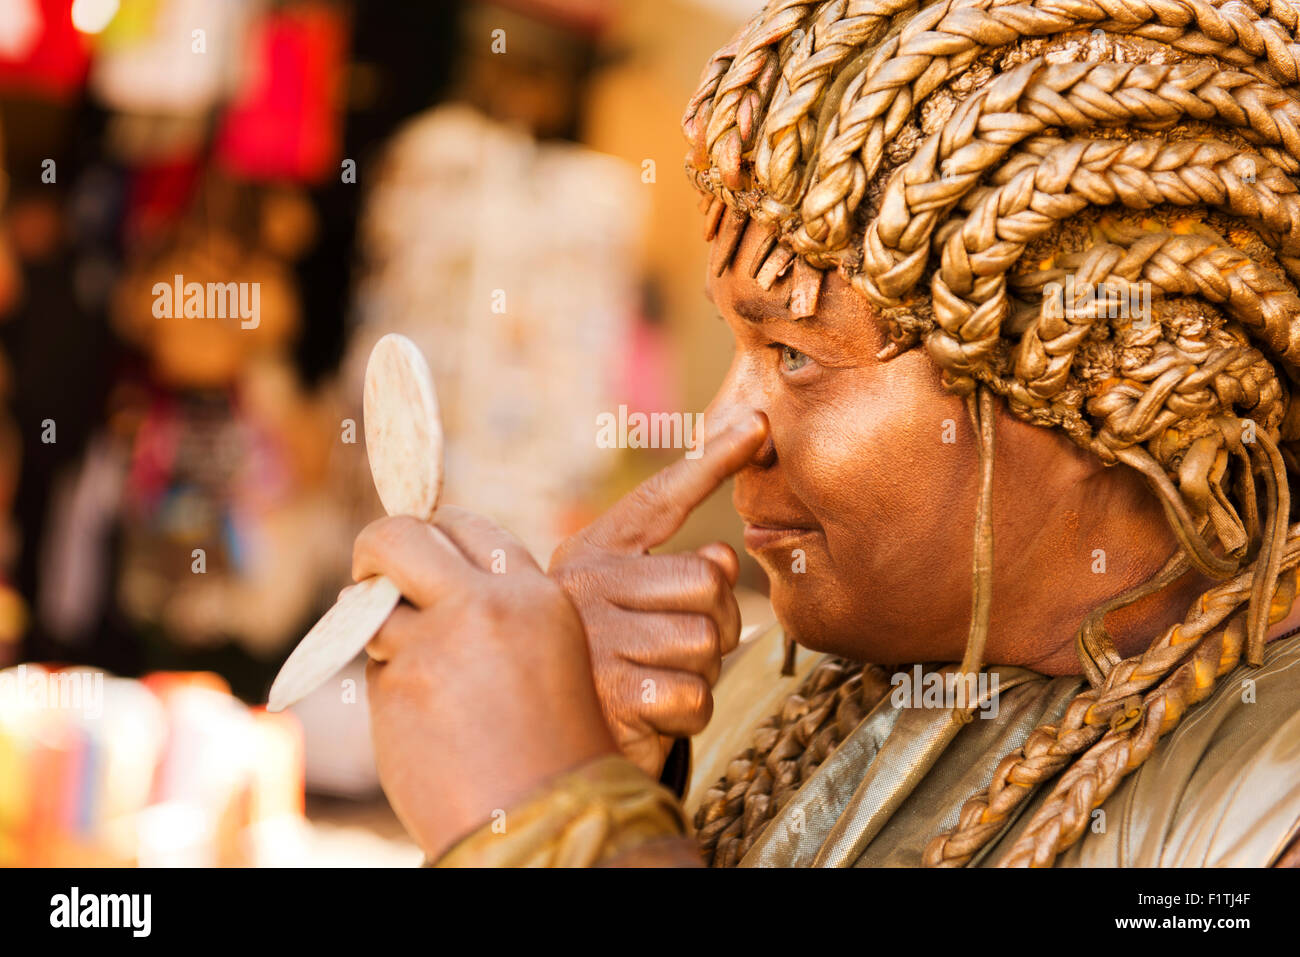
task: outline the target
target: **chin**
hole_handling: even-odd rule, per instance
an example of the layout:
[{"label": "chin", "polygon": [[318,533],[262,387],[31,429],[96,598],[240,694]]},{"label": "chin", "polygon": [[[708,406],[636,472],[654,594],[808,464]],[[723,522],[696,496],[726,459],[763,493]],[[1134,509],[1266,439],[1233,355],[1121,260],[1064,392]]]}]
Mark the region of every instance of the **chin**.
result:
[{"label": "chin", "polygon": [[775,575],[768,569],[771,588],[770,599],[777,619],[787,636],[791,637],[801,646],[810,650],[856,658],[861,654],[860,637],[841,634],[841,626],[851,617],[838,615],[835,610],[843,604],[832,594],[825,594],[824,582],[784,570]]},{"label": "chin", "polygon": [[851,596],[837,580],[793,574],[783,569],[780,574],[770,574],[770,600],[777,620],[786,634],[810,652],[831,654],[855,661],[889,665],[910,659],[908,649],[898,647],[898,622],[872,620],[869,607],[855,606]]}]

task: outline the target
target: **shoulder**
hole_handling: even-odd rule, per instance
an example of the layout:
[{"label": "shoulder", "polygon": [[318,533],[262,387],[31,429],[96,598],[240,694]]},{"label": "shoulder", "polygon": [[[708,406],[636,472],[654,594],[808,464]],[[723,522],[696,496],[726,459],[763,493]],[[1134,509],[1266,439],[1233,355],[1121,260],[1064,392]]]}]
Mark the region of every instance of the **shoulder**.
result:
[{"label": "shoulder", "polygon": [[1269,644],[1262,667],[1238,666],[1222,677],[1209,697],[1187,715],[1157,746],[1146,762],[1120,785],[1102,809],[1108,817],[1071,851],[1072,862],[1087,866],[1267,866],[1281,860],[1300,831],[1300,636]]}]

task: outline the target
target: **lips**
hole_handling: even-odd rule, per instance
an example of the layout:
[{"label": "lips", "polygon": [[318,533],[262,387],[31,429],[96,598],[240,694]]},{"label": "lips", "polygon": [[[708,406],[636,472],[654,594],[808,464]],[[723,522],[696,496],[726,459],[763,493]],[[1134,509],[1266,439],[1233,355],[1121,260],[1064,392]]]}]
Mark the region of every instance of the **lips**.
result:
[{"label": "lips", "polygon": [[739,475],[733,490],[733,504],[738,514],[745,524],[743,536],[746,550],[752,552],[775,549],[796,547],[800,541],[820,533],[820,529],[805,507],[789,495],[788,490],[780,487],[762,486],[747,480],[747,476]]},{"label": "lips", "polygon": [[743,538],[747,550],[757,551],[790,546],[800,540],[816,534],[817,529],[791,525],[775,524],[766,521],[760,523],[747,521],[744,528]]},{"label": "lips", "polygon": [[793,545],[798,540],[816,534],[819,530],[810,522],[802,517],[761,515],[743,508],[738,508],[738,513],[745,523],[744,532],[744,542],[747,550],[754,551]]}]

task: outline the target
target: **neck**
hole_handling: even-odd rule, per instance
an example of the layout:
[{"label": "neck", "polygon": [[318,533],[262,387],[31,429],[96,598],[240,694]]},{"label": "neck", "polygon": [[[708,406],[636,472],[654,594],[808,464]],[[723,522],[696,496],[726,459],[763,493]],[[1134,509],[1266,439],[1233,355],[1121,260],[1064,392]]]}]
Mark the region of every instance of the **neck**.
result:
[{"label": "neck", "polygon": [[[1195,572],[1189,572],[1155,594],[1149,595],[1106,616],[1104,624],[1119,655],[1126,658],[1139,654],[1167,629],[1184,621],[1190,608],[1213,583]],[[1041,656],[1026,663],[1028,667],[1048,675],[1069,675],[1083,673],[1073,639],[1083,619],[1097,607],[1118,594],[1109,594],[1071,608],[1068,618],[1049,632],[1059,637],[1050,646],[1044,646]],[[1140,583],[1143,579],[1124,586],[1119,594]],[[1147,578],[1159,571],[1158,564]]]},{"label": "neck", "polygon": [[[1150,541],[1155,543],[1143,559],[1122,570],[1119,581],[1106,582],[1104,575],[1077,577],[1073,585],[1055,578],[1037,602],[1024,602],[1022,607],[1041,609],[1041,614],[1026,616],[1020,627],[1022,635],[1053,635],[1051,642],[1034,641],[1037,653],[1025,657],[1024,665],[1047,675],[1067,675],[1083,673],[1073,639],[1084,618],[1100,605],[1153,578],[1178,548],[1160,517],[1159,527],[1130,511],[1128,520]],[[1126,658],[1140,654],[1169,627],[1183,623],[1204,594],[1217,583],[1191,569],[1164,588],[1106,616],[1104,623],[1120,656]],[[1296,601],[1282,618],[1268,628],[1265,640],[1274,640],[1300,627],[1300,601]],[[1069,601],[1051,600],[1051,594],[1071,596]]]},{"label": "neck", "polygon": [[[994,628],[1000,646],[989,660],[1018,664],[1052,676],[1082,673],[1074,641],[1079,626],[1097,607],[1149,581],[1179,549],[1160,506],[1139,475],[1128,468],[1103,468],[1089,462],[1085,472],[1067,475],[1056,489],[1061,506],[1036,516],[1036,522],[1014,522],[1017,512],[1010,504],[999,512],[1010,520],[996,534],[995,610]],[[1166,587],[1108,615],[1104,623],[1120,656],[1138,655],[1166,629],[1185,620],[1189,609],[1214,582],[1191,570]]]}]

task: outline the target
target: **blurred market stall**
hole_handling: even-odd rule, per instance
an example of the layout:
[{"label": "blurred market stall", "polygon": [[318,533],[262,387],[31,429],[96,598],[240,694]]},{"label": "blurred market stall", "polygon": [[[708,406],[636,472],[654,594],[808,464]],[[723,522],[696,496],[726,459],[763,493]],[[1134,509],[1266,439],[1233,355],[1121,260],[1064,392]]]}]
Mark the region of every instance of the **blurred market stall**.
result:
[{"label": "blurred market stall", "polygon": [[[677,120],[706,40],[740,21],[747,5],[718,0],[423,0],[420,4],[316,0],[0,0],[0,669],[0,757],[0,863],[411,863],[411,848],[381,796],[372,762],[361,663],[283,717],[259,710],[278,664],[349,579],[352,538],[381,512],[366,469],[359,380],[371,344],[394,330],[417,341],[434,366],[447,429],[448,501],[482,512],[517,532],[540,559],[615,497],[680,452],[600,448],[596,417],[615,409],[700,411],[727,362],[726,337],[699,294],[705,247],[680,241],[695,200],[681,175]],[[690,548],[736,531],[724,502],[693,517],[679,545]],[[22,692],[82,683],[103,686],[97,713]],[[745,607],[765,614],[763,598],[751,591]]]}]

